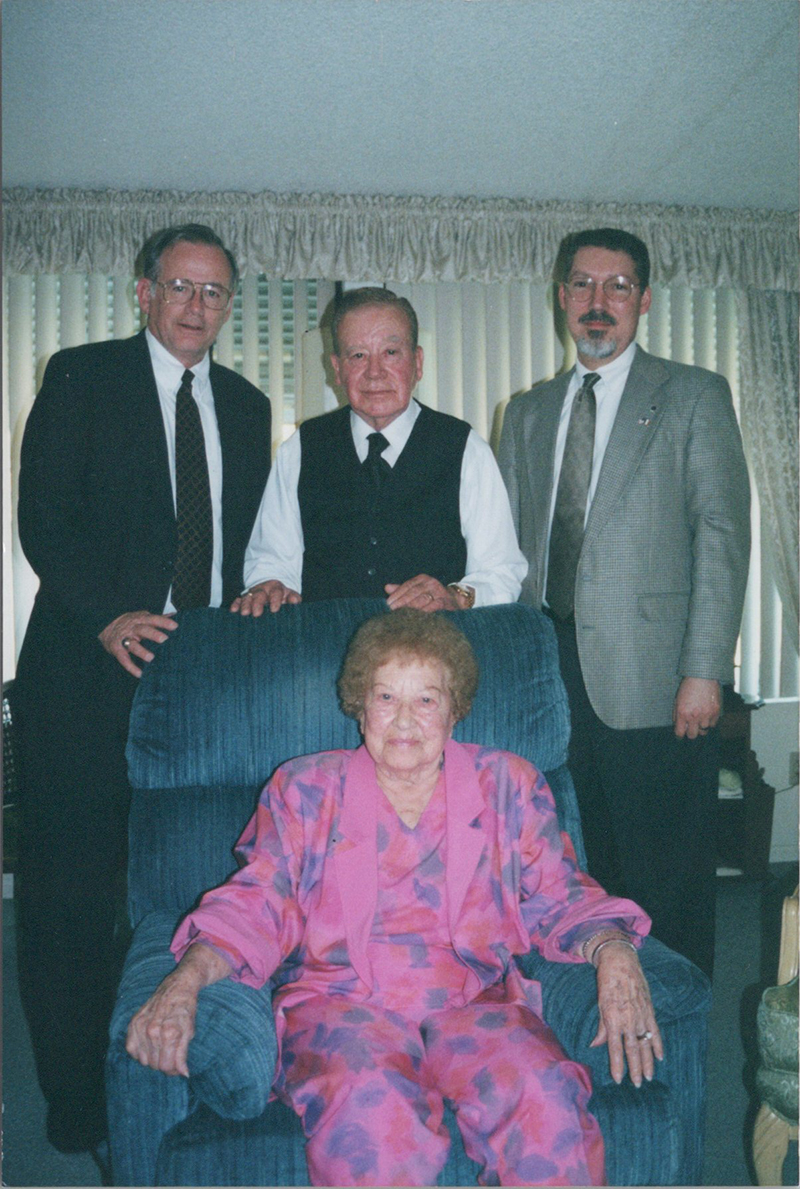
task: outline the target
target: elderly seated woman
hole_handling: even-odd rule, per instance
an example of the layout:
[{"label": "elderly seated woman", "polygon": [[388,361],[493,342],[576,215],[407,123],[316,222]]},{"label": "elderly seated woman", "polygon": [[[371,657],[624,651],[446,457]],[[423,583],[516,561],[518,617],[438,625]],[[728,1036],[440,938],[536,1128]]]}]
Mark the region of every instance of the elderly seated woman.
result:
[{"label": "elderly seated woman", "polygon": [[604,1184],[604,1155],[598,1124],[586,1109],[592,1088],[586,1068],[568,1059],[543,1021],[539,983],[523,979],[512,957],[534,947],[553,962],[591,963],[596,967],[600,1024],[593,1044],[607,1044],[613,1078],[651,1079],[663,1047],[636,950],[649,928],[649,918],[631,901],[612,898],[577,866],[571,842],[558,828],[552,796],[539,771],[514,754],[453,741],[452,727],[469,712],[479,676],[470,644],[447,618],[405,609],[369,620],[354,634],[338,686],[343,709],[360,721],[363,746],[293,759],[277,768],[237,846],[240,870],[205,896],[178,928],[171,948],[180,962],[129,1024],[127,1051],[144,1065],[185,1076],[199,989],[226,976],[258,987],[271,977],[280,1053],[272,1091],[302,1118],[310,1178],[315,1185],[432,1185],[445,1161],[450,1137],[442,1120],[445,1101],[454,1108],[467,1153],[481,1165],[485,1184]]}]

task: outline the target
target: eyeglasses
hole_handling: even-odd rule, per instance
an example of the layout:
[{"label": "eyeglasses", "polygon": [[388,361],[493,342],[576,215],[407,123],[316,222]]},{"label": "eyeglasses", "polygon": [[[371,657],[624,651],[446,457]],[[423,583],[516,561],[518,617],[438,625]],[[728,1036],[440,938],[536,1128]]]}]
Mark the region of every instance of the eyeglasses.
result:
[{"label": "eyeglasses", "polygon": [[173,279],[166,282],[155,282],[163,290],[163,299],[165,303],[183,305],[187,304],[193,300],[196,290],[200,289],[201,299],[204,305],[213,310],[220,310],[226,308],[232,295],[228,289],[216,283],[197,283],[183,279]]},{"label": "eyeglasses", "polygon": [[596,288],[600,285],[605,295],[610,302],[624,304],[629,300],[634,289],[640,287],[637,283],[622,275],[608,278],[601,283],[588,276],[578,275],[569,279],[564,286],[567,294],[571,300],[577,304],[585,304],[593,298]]}]

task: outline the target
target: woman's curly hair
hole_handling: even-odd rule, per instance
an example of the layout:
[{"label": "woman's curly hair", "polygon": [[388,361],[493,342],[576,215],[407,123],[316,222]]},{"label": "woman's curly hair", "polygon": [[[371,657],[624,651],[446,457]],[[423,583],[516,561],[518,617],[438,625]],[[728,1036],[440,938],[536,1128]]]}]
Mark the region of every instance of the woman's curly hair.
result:
[{"label": "woman's curly hair", "polygon": [[478,664],[469,641],[444,615],[406,608],[381,614],[366,621],[357,629],[349,644],[338,683],[340,703],[345,714],[360,720],[364,710],[366,697],[372,685],[377,669],[391,659],[432,661],[441,663],[448,675],[448,686],[454,718],[457,722],[469,713],[479,680]]}]

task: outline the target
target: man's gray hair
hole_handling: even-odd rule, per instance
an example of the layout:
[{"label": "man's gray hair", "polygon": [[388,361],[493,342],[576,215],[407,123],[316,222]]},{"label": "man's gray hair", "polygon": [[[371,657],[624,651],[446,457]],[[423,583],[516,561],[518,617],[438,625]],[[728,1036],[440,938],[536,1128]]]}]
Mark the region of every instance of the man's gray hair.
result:
[{"label": "man's gray hair", "polygon": [[401,311],[408,319],[412,350],[416,350],[418,343],[418,322],[416,314],[409,301],[382,287],[361,287],[344,291],[336,301],[331,324],[331,331],[334,354],[340,355],[339,329],[342,321],[347,314],[359,308],[371,306],[393,306]]},{"label": "man's gray hair", "polygon": [[631,258],[636,274],[636,278],[643,292],[648,287],[650,280],[650,256],[646,245],[638,236],[618,228],[599,228],[583,230],[566,236],[560,246],[554,271],[557,282],[564,282],[568,280],[577,251],[584,247],[596,247],[615,252],[623,252]]},{"label": "man's gray hair", "polygon": [[149,237],[138,254],[135,263],[136,276],[145,278],[154,283],[159,280],[161,258],[164,252],[179,242],[185,242],[212,246],[223,252],[229,265],[231,274],[230,289],[232,294],[236,292],[239,278],[239,271],[233,254],[227,249],[218,235],[208,226],[195,223],[188,223],[159,230]]}]

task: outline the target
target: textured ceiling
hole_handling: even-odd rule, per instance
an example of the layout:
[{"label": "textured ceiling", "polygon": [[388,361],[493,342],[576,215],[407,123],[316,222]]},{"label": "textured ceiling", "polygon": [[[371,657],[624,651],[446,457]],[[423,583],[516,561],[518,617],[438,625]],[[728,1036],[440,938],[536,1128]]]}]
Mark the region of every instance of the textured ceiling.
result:
[{"label": "textured ceiling", "polygon": [[798,203],[798,0],[3,0],[3,184],[9,186],[277,191],[648,202],[794,210]]}]

